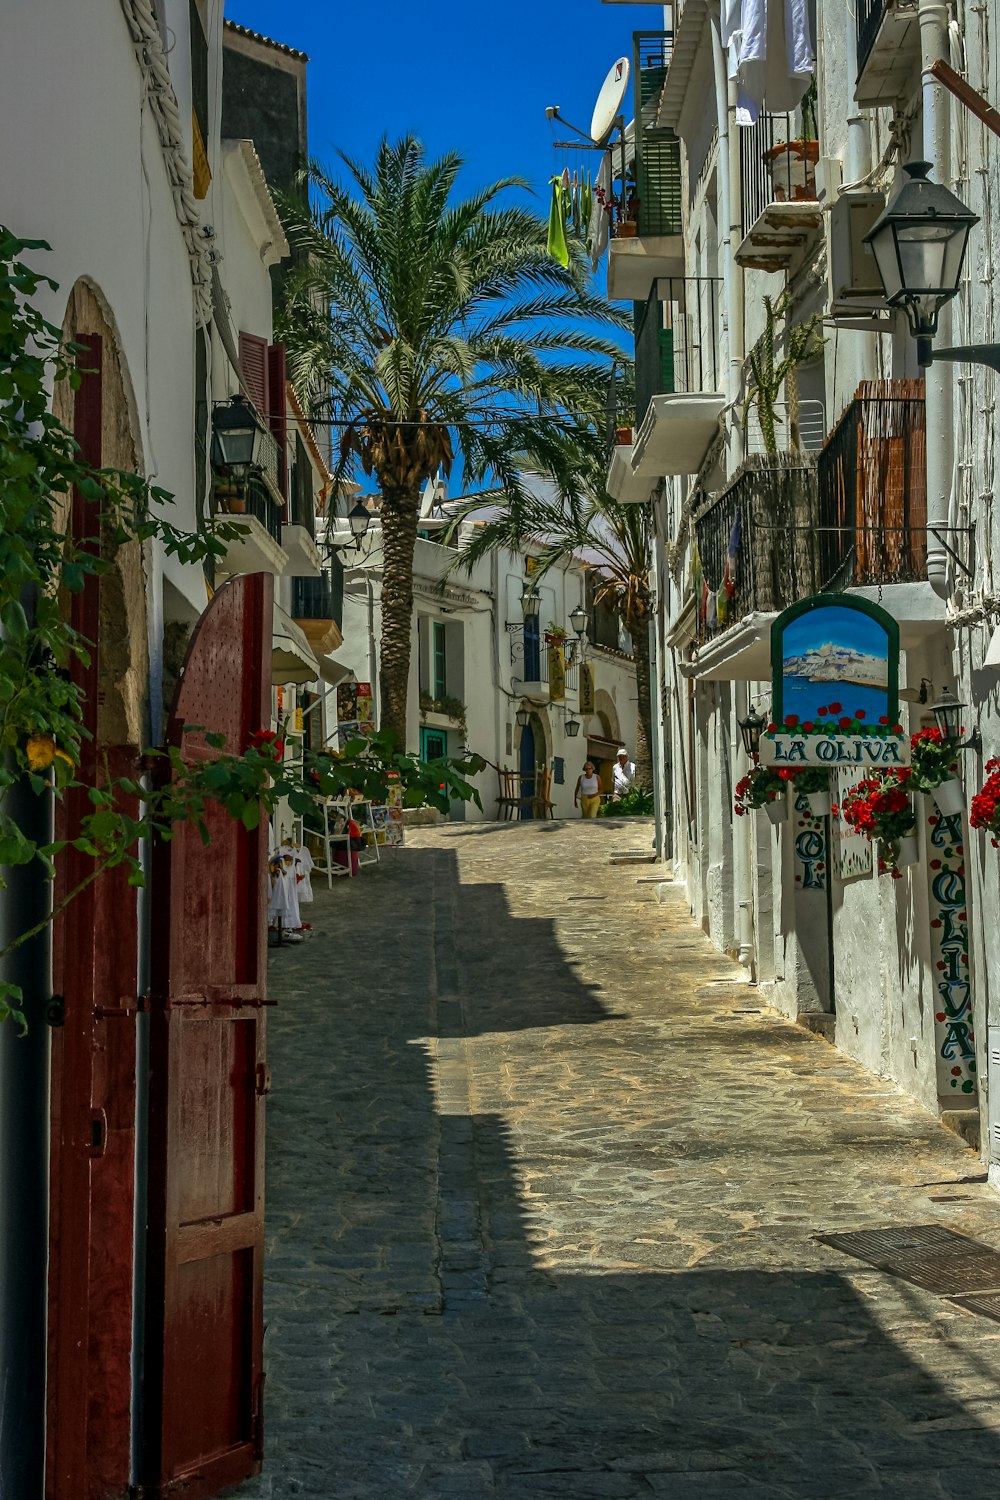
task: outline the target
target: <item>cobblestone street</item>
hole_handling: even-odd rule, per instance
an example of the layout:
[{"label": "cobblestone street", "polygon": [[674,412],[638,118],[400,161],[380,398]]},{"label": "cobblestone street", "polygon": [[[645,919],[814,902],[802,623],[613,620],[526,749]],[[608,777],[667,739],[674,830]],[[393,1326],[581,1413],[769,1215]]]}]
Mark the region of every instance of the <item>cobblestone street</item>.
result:
[{"label": "cobblestone street", "polygon": [[249,1500],[395,1500],[400,1497],[728,1500],[989,1497],[1000,1485],[1000,1325],[817,1243],[816,1233],[935,1222],[1000,1247],[1000,1208],[974,1154],[893,1086],[870,1076],[819,1038],[777,1016],[689,920],[683,890],[639,881],[651,867],[611,865],[611,850],[649,848],[648,824],[449,825],[410,833],[408,848],[316,895],[313,942],[272,954],[269,1051],[266,1456],[264,1476],[232,1492]]}]

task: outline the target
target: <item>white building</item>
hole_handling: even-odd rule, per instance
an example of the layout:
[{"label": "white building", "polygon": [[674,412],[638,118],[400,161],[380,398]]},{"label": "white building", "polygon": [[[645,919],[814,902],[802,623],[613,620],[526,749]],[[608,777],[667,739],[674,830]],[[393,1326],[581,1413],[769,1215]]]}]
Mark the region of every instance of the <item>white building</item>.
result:
[{"label": "white building", "polygon": [[[990,1030],[1000,1021],[997,852],[986,835],[940,825],[931,799],[916,797],[921,859],[898,880],[840,875],[837,829],[794,808],[784,825],[733,814],[733,789],[748,766],[738,725],[754,702],[770,717],[770,626],[778,612],[800,599],[832,590],[877,602],[899,623],[901,719],[909,732],[934,722],[930,705],[945,687],[966,703],[965,726],[980,726],[984,750],[960,753],[967,807],[1000,740],[997,652],[986,656],[997,621],[994,372],[972,363],[917,364],[915,341],[901,315],[887,312],[875,265],[861,238],[903,180],[902,163],[918,157],[977,214],[959,297],[942,312],[938,346],[991,338],[998,142],[926,69],[942,58],[994,103],[998,81],[983,63],[998,7],[897,6],[880,0],[823,10],[815,50],[816,102],[781,103],[750,126],[737,123],[738,92],[718,6],[679,1],[674,7],[649,6],[650,30],[633,38],[638,206],[635,228],[610,239],[609,293],[645,304],[637,320],[637,429],[612,458],[608,485],[620,498],[645,501],[666,481],[657,505],[659,673],[667,753],[660,770],[671,827],[663,830],[695,915],[719,947],[738,955],[777,1006],[968,1130],[988,1097],[976,1080],[1000,1061]],[[770,454],[756,410],[743,422],[752,351],[761,352],[766,297],[783,300],[774,331],[780,360],[790,331],[819,313],[826,344],[779,393],[776,453]],[[983,1150],[1000,1161],[1000,1132],[990,1142]],[[1000,1070],[989,1093],[1000,1100]]]},{"label": "white building", "polygon": [[[554,817],[574,817],[574,788],[586,757],[598,759],[609,790],[611,767],[620,743],[634,753],[637,706],[634,666],[617,622],[603,606],[593,606],[592,569],[573,559],[546,573],[538,584],[537,613],[525,615],[521,596],[531,580],[531,557],[498,553],[475,564],[471,574],[452,572],[456,551],[437,540],[442,522],[425,516],[414,555],[414,611],[408,703],[408,748],[426,758],[457,754],[464,745],[482,755],[491,765],[476,781],[483,807],[454,805],[453,816],[477,820],[497,817],[498,767],[517,770],[527,816],[540,773],[550,774]],[[377,705],[381,557],[378,527],[373,525],[358,555],[345,550],[344,646],[336,656],[356,680],[370,683]],[[565,689],[552,680],[550,651],[545,636],[564,630]],[[587,623],[582,650],[569,617],[580,606],[587,612]],[[331,696],[326,721],[331,729],[336,721]],[[465,522],[456,539],[460,547],[472,522]],[[594,690],[592,701],[587,698],[588,677]]]}]

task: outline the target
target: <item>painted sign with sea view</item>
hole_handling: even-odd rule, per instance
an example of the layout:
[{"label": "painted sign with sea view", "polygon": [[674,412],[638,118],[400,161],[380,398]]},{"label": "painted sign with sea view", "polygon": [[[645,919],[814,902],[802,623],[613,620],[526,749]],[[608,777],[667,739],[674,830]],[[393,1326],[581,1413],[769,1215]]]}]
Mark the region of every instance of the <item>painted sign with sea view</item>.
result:
[{"label": "painted sign with sea view", "polygon": [[762,762],[783,767],[824,766],[831,770],[852,767],[862,771],[887,770],[909,762],[909,741],[898,722],[898,625],[890,615],[870,601],[841,595],[818,595],[802,601],[780,614],[772,626],[772,720],[759,748]]}]

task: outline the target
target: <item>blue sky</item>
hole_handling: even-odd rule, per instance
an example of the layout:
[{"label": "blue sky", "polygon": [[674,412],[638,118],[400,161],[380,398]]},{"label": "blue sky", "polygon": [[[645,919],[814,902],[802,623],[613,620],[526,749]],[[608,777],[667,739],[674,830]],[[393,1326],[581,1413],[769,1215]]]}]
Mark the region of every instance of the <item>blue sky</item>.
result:
[{"label": "blue sky", "polygon": [[[543,113],[547,104],[559,104],[565,117],[586,131],[600,85],[617,57],[631,54],[632,30],[661,28],[663,11],[660,5],[602,4],[597,0],[507,0],[502,4],[395,1],[368,4],[349,0],[226,0],[226,18],[309,53],[308,104],[311,154],[330,163],[337,147],[369,161],[382,134],[396,137],[412,129],[434,155],[454,148],[469,165],[458,184],[462,197],[486,182],[512,173],[530,179],[537,189],[539,211],[548,212],[548,180],[555,170],[552,130]],[[596,170],[596,153],[583,152],[568,159],[560,152],[558,170],[591,159]]]}]

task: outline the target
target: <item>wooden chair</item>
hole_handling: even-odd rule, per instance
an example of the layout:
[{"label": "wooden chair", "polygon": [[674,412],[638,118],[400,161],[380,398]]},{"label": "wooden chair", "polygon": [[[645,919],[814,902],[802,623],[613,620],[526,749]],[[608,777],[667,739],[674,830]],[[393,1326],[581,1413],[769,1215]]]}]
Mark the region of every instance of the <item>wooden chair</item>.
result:
[{"label": "wooden chair", "polygon": [[513,770],[503,767],[497,767],[498,775],[497,819],[508,821],[514,817],[515,810],[520,808],[520,796],[517,781],[517,773]]},{"label": "wooden chair", "polygon": [[554,819],[554,804],[551,797],[552,773],[551,769],[542,769],[536,775],[536,782],[535,791],[532,801],[533,817],[543,819],[547,817]]}]

